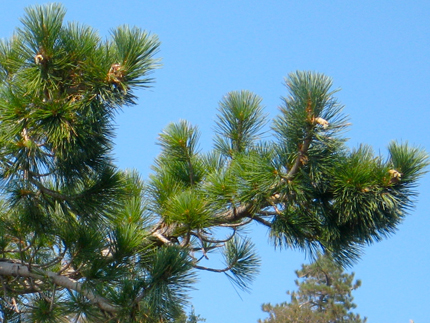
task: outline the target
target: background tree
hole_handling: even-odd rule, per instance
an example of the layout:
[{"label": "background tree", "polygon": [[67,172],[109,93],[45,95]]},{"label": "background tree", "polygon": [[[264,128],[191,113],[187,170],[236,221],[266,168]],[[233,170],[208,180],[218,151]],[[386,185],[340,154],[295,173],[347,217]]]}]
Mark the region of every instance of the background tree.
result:
[{"label": "background tree", "polygon": [[361,319],[359,315],[350,311],[357,307],[353,302],[352,291],[356,289],[361,285],[361,281],[358,280],[354,282],[354,274],[348,274],[343,271],[342,267],[335,263],[328,257],[319,256],[316,262],[309,265],[302,265],[302,269],[295,273],[300,280],[295,281],[298,291],[287,292],[291,297],[291,301],[275,305],[267,304],[263,304],[262,309],[269,314],[269,318],[263,320],[259,320],[259,323],[356,323],[365,323],[366,319]]},{"label": "background tree", "polygon": [[179,317],[176,319],[174,323],[193,323],[204,322],[207,320],[205,319],[200,317],[200,315],[197,315],[196,316],[194,307],[192,307],[190,312],[188,316],[184,313]]},{"label": "background tree", "polygon": [[[276,246],[296,248],[315,254],[319,251],[330,255],[340,263],[349,264],[356,260],[362,247],[379,240],[393,232],[413,205],[416,184],[429,160],[422,150],[404,144],[390,143],[388,159],[374,155],[370,147],[365,146],[349,151],[341,134],[348,124],[334,95],[331,79],[321,74],[306,72],[291,73],[285,80],[289,93],[271,127],[272,135],[263,140],[261,135],[267,122],[259,97],[247,91],[231,92],[220,102],[214,149],[204,154],[198,148],[199,130],[185,121],[170,124],[160,135],[161,154],[157,157],[150,179],[144,184],[135,172],[122,172],[112,162],[113,119],[119,108],[133,104],[135,87],[149,87],[151,80],[148,76],[158,66],[155,57],[159,44],[157,38],[137,28],[120,27],[112,31],[110,39],[104,42],[92,28],[74,23],[63,24],[65,10],[57,4],[29,8],[14,36],[0,45],[0,185],[2,207],[0,213],[0,282],[2,286],[0,305],[4,321],[59,322],[170,322],[181,317],[188,289],[194,280],[195,269],[224,273],[238,287],[246,289],[258,271],[259,259],[253,250],[253,243],[243,229],[255,221],[267,227]],[[210,252],[220,251],[224,260],[224,267],[216,267],[208,261]]]}]

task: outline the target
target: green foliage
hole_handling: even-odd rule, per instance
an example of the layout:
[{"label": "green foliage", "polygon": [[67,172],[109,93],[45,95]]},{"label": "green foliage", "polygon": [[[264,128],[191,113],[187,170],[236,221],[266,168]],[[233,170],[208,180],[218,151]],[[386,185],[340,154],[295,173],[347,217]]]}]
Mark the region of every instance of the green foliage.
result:
[{"label": "green foliage", "polygon": [[[157,37],[135,27],[122,26],[112,30],[110,39],[104,40],[90,27],[74,23],[64,24],[65,10],[60,4],[29,7],[12,39],[0,41],[0,283],[4,292],[0,297],[1,319],[10,321],[143,322],[172,322],[185,319],[183,309],[197,269],[223,273],[240,289],[247,290],[258,272],[259,260],[252,242],[245,229],[253,221],[266,226],[275,246],[300,249],[315,256],[320,252],[328,254],[341,264],[348,265],[357,260],[363,247],[392,234],[414,204],[417,183],[429,162],[426,152],[406,144],[390,143],[387,158],[375,155],[369,147],[363,145],[353,151],[348,148],[342,134],[348,125],[333,91],[331,79],[325,75],[309,72],[291,73],[285,81],[289,93],[267,132],[262,131],[267,123],[260,97],[247,91],[230,92],[219,103],[213,151],[199,151],[199,129],[185,121],[170,124],[160,135],[161,154],[156,158],[150,179],[144,183],[135,172],[117,170],[111,157],[115,114],[123,107],[135,103],[134,91],[139,87],[149,87],[153,79],[149,76],[159,65],[156,57],[159,45]],[[219,268],[208,255],[220,251],[224,267]],[[195,322],[201,319],[193,314],[188,321]]]},{"label": "green foliage", "polygon": [[243,240],[237,238],[233,238],[226,243],[225,249],[223,254],[226,266],[230,269],[232,275],[227,274],[228,278],[237,286],[242,289],[246,290],[259,270],[258,269],[260,261],[253,251],[255,245],[247,239]]},{"label": "green foliage", "polygon": [[259,138],[261,128],[267,123],[263,114],[263,109],[261,105],[262,99],[254,94],[247,91],[240,92],[230,92],[220,103],[219,110],[220,114],[217,123],[217,135],[215,145],[216,149],[223,153],[224,155],[232,157],[233,153],[239,153],[243,152],[251,146],[255,140]]},{"label": "green foliage", "polygon": [[200,315],[196,315],[195,312],[194,308],[192,307],[191,311],[188,316],[184,313],[176,320],[175,321],[174,323],[193,323],[204,322],[207,320],[205,319],[200,317]]},{"label": "green foliage", "polygon": [[[157,38],[140,29],[123,26],[113,30],[111,39],[104,42],[92,28],[74,23],[63,24],[65,9],[59,4],[29,7],[20,27],[10,41],[2,41],[0,55],[1,69],[0,106],[0,171],[2,198],[0,225],[2,232],[0,251],[3,259],[12,263],[17,262],[30,273],[14,280],[3,271],[2,285],[9,291],[1,301],[3,319],[39,322],[83,321],[99,322],[116,321],[139,322],[178,316],[186,299],[185,292],[194,280],[188,253],[177,247],[159,248],[149,237],[153,222],[144,200],[142,182],[136,174],[118,171],[112,163],[111,156],[113,132],[113,118],[118,108],[134,103],[133,89],[140,86],[148,87],[152,80],[148,75],[159,66],[155,57],[159,44]],[[49,275],[59,277],[51,281]],[[107,315],[106,307],[112,313]]]},{"label": "green foliage", "polygon": [[296,271],[296,275],[300,279],[295,281],[298,288],[298,291],[287,292],[291,297],[291,301],[275,305],[267,304],[263,304],[262,308],[264,312],[268,313],[269,317],[264,320],[259,320],[260,323],[326,323],[365,323],[367,319],[361,319],[359,315],[352,312],[357,306],[353,303],[352,291],[360,287],[361,281],[358,280],[354,282],[354,274],[350,274],[344,273],[341,267],[330,259],[320,255],[316,261],[309,265],[302,265],[302,270]]}]

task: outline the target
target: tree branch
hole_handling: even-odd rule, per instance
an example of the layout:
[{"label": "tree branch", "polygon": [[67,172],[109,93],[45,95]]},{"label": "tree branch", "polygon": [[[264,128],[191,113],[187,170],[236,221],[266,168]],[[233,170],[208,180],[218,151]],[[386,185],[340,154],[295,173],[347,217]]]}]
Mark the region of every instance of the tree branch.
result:
[{"label": "tree branch", "polygon": [[66,201],[71,199],[71,197],[67,196],[50,189],[46,188],[43,184],[31,177],[29,177],[29,181],[37,187],[41,192],[50,196],[54,198],[62,201]]},{"label": "tree branch", "polygon": [[301,164],[302,165],[303,164],[303,160],[305,157],[311,143],[312,139],[312,135],[308,133],[308,135],[304,140],[302,146],[299,151],[297,157],[293,166],[288,173],[286,177],[286,180],[292,180],[299,170]]},{"label": "tree branch", "polygon": [[192,232],[190,232],[190,234],[198,238],[203,242],[212,243],[216,244],[217,243],[224,243],[230,240],[234,237],[236,233],[236,229],[234,229],[233,233],[228,237],[224,239],[216,240],[212,240],[198,233]]},{"label": "tree branch", "polygon": [[272,223],[258,216],[255,215],[250,218],[270,228],[272,227]]},{"label": "tree branch", "polygon": [[103,310],[107,312],[115,312],[119,309],[115,306],[110,304],[108,300],[102,297],[97,295],[90,290],[83,287],[82,283],[67,277],[60,275],[56,273],[39,269],[34,271],[30,271],[28,267],[24,265],[12,262],[0,261],[0,275],[6,276],[17,277],[23,277],[36,279],[40,279],[47,278],[51,279],[53,283],[64,288],[75,291],[82,294],[92,302],[97,305]]},{"label": "tree branch", "polygon": [[209,271],[219,273],[227,272],[227,271],[231,270],[232,266],[231,268],[230,266],[223,269],[216,269],[202,266],[194,265],[192,266],[197,269]]},{"label": "tree branch", "polygon": [[242,205],[238,206],[231,209],[218,215],[215,219],[216,224],[221,225],[225,224],[229,224],[236,221],[246,217],[251,217],[252,215],[251,211],[253,207],[253,204],[249,203],[250,204]]},{"label": "tree branch", "polygon": [[156,231],[152,233],[153,236],[157,238],[164,243],[171,246],[172,242],[162,235],[160,232]]}]

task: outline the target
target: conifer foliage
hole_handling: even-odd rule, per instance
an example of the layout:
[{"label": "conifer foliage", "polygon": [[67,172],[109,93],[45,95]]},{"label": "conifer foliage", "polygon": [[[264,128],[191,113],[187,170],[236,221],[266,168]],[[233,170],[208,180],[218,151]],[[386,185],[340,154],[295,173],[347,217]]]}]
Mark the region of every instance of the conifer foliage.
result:
[{"label": "conifer foliage", "polygon": [[[394,232],[414,202],[414,189],[428,162],[426,153],[407,144],[390,143],[388,158],[375,155],[368,145],[349,151],[342,134],[348,124],[333,90],[331,79],[322,74],[307,72],[292,73],[285,79],[289,95],[284,98],[280,113],[271,123],[271,134],[261,139],[268,121],[258,96],[247,91],[229,92],[220,102],[213,150],[203,154],[199,149],[199,129],[185,121],[170,124],[160,135],[161,154],[155,160],[151,177],[144,183],[135,172],[118,170],[112,161],[113,119],[118,109],[135,103],[134,90],[151,85],[151,72],[158,67],[157,53],[159,46],[157,37],[139,29],[123,26],[113,30],[109,39],[105,41],[90,27],[75,23],[64,23],[65,9],[59,4],[29,7],[13,37],[0,43],[0,250],[1,318],[8,322],[171,322],[183,316],[183,309],[197,269],[223,273],[239,288],[247,289],[258,271],[259,260],[252,241],[242,229],[254,221],[267,227],[275,246],[304,250],[314,255],[318,252],[326,253],[342,264],[350,264],[358,258],[362,247],[379,240]],[[221,252],[225,266],[214,266],[209,256],[216,251]]]},{"label": "conifer foliage", "polygon": [[362,281],[358,280],[354,281],[354,274],[348,274],[344,272],[340,266],[327,257],[319,256],[316,262],[308,265],[303,265],[301,270],[295,271],[298,278],[295,282],[299,290],[292,292],[287,292],[291,297],[291,301],[275,305],[267,304],[263,304],[262,309],[269,314],[269,318],[263,320],[259,320],[259,323],[365,323],[367,319],[361,319],[359,315],[352,312],[357,306],[353,303],[352,291],[360,287]]}]

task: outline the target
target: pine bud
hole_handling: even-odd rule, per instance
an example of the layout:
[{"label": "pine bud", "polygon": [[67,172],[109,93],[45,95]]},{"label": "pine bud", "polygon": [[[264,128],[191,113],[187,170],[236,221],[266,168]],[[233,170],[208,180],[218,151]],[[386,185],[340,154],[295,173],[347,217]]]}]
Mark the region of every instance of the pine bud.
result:
[{"label": "pine bud", "polygon": [[327,129],[329,125],[329,122],[326,120],[320,117],[318,117],[314,119],[315,123],[320,125],[325,129]]},{"label": "pine bud", "polygon": [[42,63],[44,59],[43,55],[39,54],[37,54],[34,58],[36,64],[38,65],[42,64]]},{"label": "pine bud", "polygon": [[394,184],[399,182],[401,179],[402,174],[396,170],[395,169],[391,169],[388,171],[391,176],[390,183],[390,184]]}]

